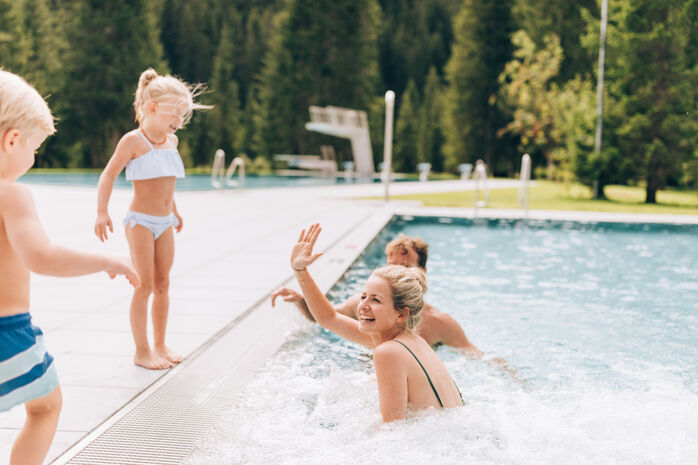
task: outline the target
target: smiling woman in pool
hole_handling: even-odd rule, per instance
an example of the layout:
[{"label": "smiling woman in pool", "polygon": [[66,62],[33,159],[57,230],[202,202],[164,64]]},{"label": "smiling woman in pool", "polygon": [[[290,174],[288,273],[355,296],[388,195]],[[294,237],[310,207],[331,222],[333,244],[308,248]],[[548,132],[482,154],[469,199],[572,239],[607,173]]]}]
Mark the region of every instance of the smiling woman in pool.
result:
[{"label": "smiling woman in pool", "polygon": [[408,410],[422,410],[430,407],[447,408],[462,406],[463,402],[458,389],[442,362],[426,341],[414,332],[423,304],[423,295],[426,291],[426,278],[421,270],[392,264],[375,270],[367,281],[358,306],[359,320],[355,320],[337,312],[317,286],[307,269],[321,254],[313,254],[313,248],[321,229],[318,224],[313,224],[307,231],[303,230],[291,253],[291,265],[313,316],[320,325],[342,337],[374,349],[374,361],[379,394],[380,411],[384,422],[405,419]]}]

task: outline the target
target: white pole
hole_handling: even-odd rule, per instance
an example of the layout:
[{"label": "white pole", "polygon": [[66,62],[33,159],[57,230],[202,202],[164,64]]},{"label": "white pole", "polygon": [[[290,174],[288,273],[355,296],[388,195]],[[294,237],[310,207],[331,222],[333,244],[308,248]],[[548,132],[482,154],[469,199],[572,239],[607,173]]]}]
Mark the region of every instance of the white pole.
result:
[{"label": "white pole", "polygon": [[385,185],[384,197],[384,201],[389,201],[389,188],[391,168],[392,154],[393,124],[393,115],[395,98],[395,94],[391,89],[385,93],[386,109],[385,125],[384,148],[384,158],[383,177]]},{"label": "white pole", "polygon": [[[601,151],[602,136],[603,108],[604,69],[605,59],[605,46],[606,40],[608,0],[603,0],[602,3],[600,32],[600,43],[598,65],[597,100],[597,120],[595,138],[595,145],[594,149],[597,154]],[[597,186],[595,182],[594,198],[598,198]]]},{"label": "white pole", "polygon": [[523,154],[521,165],[520,180],[519,201],[520,205],[525,211],[526,218],[528,217],[529,201],[529,187],[530,177],[531,159],[529,154]]}]

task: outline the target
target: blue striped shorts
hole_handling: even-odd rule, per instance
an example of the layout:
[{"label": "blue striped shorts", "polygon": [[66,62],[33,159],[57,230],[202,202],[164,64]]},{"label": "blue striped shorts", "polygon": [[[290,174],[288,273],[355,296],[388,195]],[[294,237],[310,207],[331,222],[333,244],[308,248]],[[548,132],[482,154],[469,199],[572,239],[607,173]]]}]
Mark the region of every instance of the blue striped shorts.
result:
[{"label": "blue striped shorts", "polygon": [[58,384],[58,378],[52,356],[46,352],[44,344],[42,331],[37,327],[31,324],[31,317],[29,313],[23,313],[4,317],[0,317],[0,412],[6,411],[15,406],[46,395],[53,391]]}]

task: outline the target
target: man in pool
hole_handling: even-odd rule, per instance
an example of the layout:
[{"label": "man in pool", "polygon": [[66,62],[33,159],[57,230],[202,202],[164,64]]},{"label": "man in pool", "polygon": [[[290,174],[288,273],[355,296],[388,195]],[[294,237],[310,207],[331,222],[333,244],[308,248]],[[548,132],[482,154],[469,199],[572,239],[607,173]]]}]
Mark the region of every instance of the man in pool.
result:
[{"label": "man in pool", "polygon": [[[446,345],[461,350],[467,355],[473,358],[480,359],[485,355],[468,340],[464,331],[455,319],[425,302],[416,331],[430,346]],[[422,239],[418,237],[409,237],[401,233],[397,238],[388,243],[385,249],[388,265],[401,265],[409,267],[420,267],[425,273],[428,254],[428,244]],[[310,321],[315,322],[303,296],[296,291],[286,288],[282,288],[275,291],[271,297],[273,307],[277,297],[282,297],[284,301],[294,303],[302,314]],[[358,305],[362,294],[356,294],[343,303],[334,306],[335,311],[358,320]]]}]

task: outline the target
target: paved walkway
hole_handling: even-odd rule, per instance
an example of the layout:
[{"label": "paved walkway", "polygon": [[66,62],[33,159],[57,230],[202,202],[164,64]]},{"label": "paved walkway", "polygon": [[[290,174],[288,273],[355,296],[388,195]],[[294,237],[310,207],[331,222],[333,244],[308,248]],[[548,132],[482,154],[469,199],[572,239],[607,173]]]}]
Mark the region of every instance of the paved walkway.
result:
[{"label": "paved walkway", "polygon": [[[231,191],[178,192],[176,196],[178,207],[184,218],[184,230],[177,236],[175,261],[171,276],[171,303],[168,344],[184,355],[189,355],[242,313],[268,296],[271,291],[292,276],[288,262],[289,251],[300,230],[313,222],[320,222],[324,228],[318,246],[320,250],[328,248],[372,217],[390,215],[395,208],[413,214],[426,212],[412,203],[349,200],[359,196],[383,196],[384,186],[376,184],[302,188],[284,188]],[[128,321],[128,309],[132,290],[123,278],[111,281],[103,273],[79,278],[63,279],[33,275],[31,309],[35,323],[44,330],[48,349],[55,357],[64,396],[64,407],[47,464],[159,379],[166,372],[153,372],[132,365],[134,347]],[[46,230],[54,242],[80,249],[126,255],[128,249],[120,223],[131,197],[130,190],[114,190],[110,207],[111,218],[118,227],[110,240],[102,245],[92,233],[96,201],[94,189],[32,185],[38,210]],[[0,464],[7,463],[11,446],[24,420],[24,410],[20,407],[0,416]],[[459,181],[391,184],[390,194],[449,191],[473,188],[472,183]],[[544,212],[531,212],[531,217],[558,217],[570,219],[593,219],[595,214]],[[436,214],[473,216],[473,209],[439,209]],[[489,182],[489,189],[518,186],[517,182],[498,180]],[[662,217],[661,221],[698,223],[698,217]],[[498,213],[510,217],[522,216],[521,210]],[[488,210],[488,216],[499,214]]]}]

